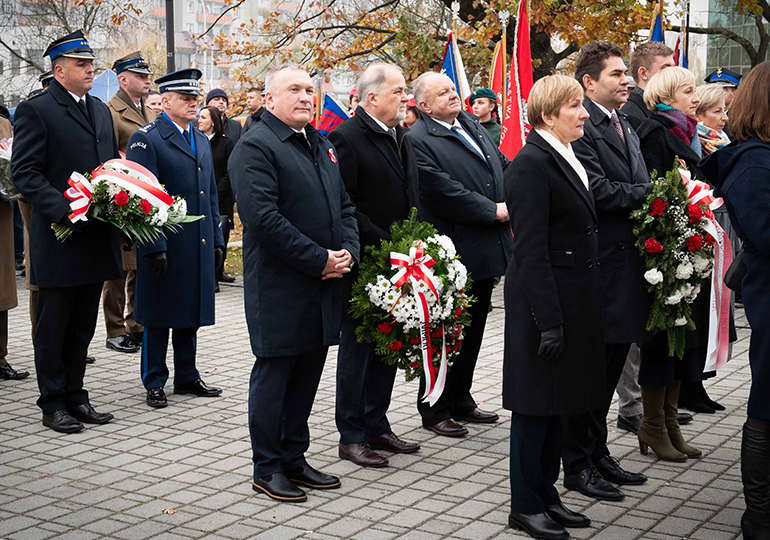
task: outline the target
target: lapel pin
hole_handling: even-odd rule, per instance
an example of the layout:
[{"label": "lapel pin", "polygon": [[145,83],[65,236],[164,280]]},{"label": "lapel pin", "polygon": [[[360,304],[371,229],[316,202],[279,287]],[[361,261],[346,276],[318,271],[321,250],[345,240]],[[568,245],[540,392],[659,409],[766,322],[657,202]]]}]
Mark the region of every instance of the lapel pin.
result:
[{"label": "lapel pin", "polygon": [[329,151],[329,156],[331,160],[333,163],[337,163],[337,160],[335,155],[333,149],[330,148]]}]

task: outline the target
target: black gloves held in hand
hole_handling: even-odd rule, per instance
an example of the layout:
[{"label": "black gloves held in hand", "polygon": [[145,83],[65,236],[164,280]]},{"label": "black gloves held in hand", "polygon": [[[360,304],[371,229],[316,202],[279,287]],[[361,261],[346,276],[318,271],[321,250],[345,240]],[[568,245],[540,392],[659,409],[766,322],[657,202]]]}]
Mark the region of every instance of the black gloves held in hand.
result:
[{"label": "black gloves held in hand", "polygon": [[84,220],[79,220],[73,223],[70,219],[72,212],[59,221],[59,225],[70,227],[73,231],[78,232],[82,231],[86,227],[88,222]]},{"label": "black gloves held in hand", "polygon": [[164,277],[167,272],[168,268],[168,262],[167,253],[164,251],[158,252],[152,254],[147,257],[149,262],[150,266],[156,274],[158,278]]},{"label": "black gloves held in hand", "polygon": [[215,270],[217,270],[223,265],[225,258],[225,248],[222,246],[215,246],[214,250],[215,262]]},{"label": "black gloves held in hand", "polygon": [[538,355],[547,360],[552,360],[557,358],[563,352],[564,343],[563,328],[561,324],[542,331]]}]

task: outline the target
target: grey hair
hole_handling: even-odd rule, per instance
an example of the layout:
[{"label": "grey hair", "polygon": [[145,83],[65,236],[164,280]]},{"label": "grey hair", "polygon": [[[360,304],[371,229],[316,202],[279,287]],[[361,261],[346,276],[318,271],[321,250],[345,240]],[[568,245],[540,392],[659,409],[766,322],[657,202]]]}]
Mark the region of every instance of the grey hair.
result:
[{"label": "grey hair", "polygon": [[431,71],[429,71],[420,75],[413,83],[413,90],[415,102],[421,111],[420,102],[423,97],[425,93],[428,80],[429,79],[435,76],[441,76],[442,74]]},{"label": "grey hair", "polygon": [[357,82],[357,91],[360,100],[365,103],[369,92],[378,95],[383,91],[383,86],[389,70],[396,71],[400,74],[404,72],[398,65],[389,63],[375,63],[367,68],[361,75]]},{"label": "grey hair", "polygon": [[299,64],[293,63],[285,63],[270,70],[266,77],[265,82],[265,93],[269,92],[273,94],[276,90],[275,85],[275,81],[279,74],[283,71],[288,69],[301,71],[306,72],[305,68]]}]

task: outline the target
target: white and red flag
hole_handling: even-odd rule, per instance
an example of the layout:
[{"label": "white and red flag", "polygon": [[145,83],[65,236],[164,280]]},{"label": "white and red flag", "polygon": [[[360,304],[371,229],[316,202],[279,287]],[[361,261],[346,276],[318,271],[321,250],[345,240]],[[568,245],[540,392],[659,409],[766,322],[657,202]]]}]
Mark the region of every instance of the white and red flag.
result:
[{"label": "white and red flag", "polygon": [[533,83],[532,62],[530,44],[530,31],[527,13],[527,2],[522,1],[519,5],[516,23],[516,38],[512,57],[509,83],[503,119],[500,143],[500,151],[512,160],[525,143],[529,127],[526,122],[526,105]]}]

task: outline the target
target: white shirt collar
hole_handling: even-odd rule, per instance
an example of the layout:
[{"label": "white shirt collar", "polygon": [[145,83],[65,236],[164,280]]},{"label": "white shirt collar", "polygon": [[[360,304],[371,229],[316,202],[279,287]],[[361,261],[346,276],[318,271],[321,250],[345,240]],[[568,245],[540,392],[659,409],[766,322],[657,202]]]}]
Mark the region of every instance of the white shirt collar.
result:
[{"label": "white shirt collar", "polygon": [[213,133],[209,135],[206,135],[209,140],[210,140],[214,137],[215,133]]},{"label": "white shirt collar", "polygon": [[[176,123],[168,117],[167,117],[170,122],[180,131],[180,133],[184,134],[185,129],[183,127]],[[189,124],[187,129],[190,133],[191,131]]]},{"label": "white shirt collar", "polygon": [[457,127],[464,130],[464,129],[457,119],[456,117],[453,124],[450,124],[436,118],[431,117],[431,118],[442,126],[449,130],[453,127]]},{"label": "white shirt collar", "polygon": [[570,144],[566,146],[547,130],[541,129],[536,129],[537,133],[569,163],[578,175],[586,188],[590,191],[587,174],[584,168],[576,156]]},{"label": "white shirt collar", "polygon": [[604,106],[593,100],[591,100],[606,116],[611,118],[612,114],[612,112],[606,109]]},{"label": "white shirt collar", "polygon": [[379,127],[385,132],[388,133],[390,128],[389,128],[382,122],[367,111],[362,107],[361,106],[361,110],[363,110],[370,118],[376,122]]},{"label": "white shirt collar", "polygon": [[81,97],[67,90],[67,91],[72,97],[76,102],[80,102],[81,100],[85,101],[85,95]]}]

